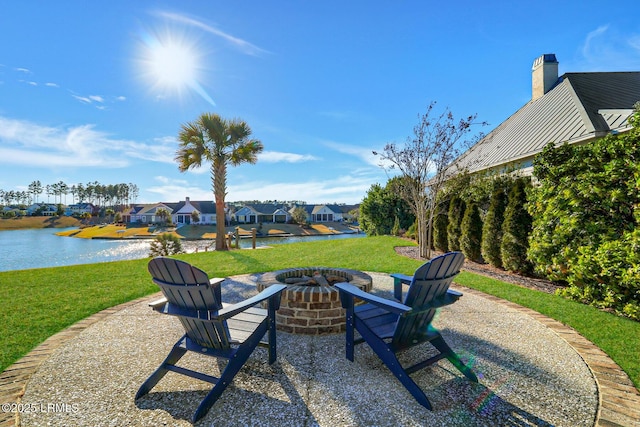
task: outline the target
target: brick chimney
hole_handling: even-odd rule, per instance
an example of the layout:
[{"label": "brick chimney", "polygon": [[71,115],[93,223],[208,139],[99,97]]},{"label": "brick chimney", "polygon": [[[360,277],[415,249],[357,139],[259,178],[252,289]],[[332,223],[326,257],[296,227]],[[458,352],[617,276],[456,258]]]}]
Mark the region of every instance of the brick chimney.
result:
[{"label": "brick chimney", "polygon": [[556,83],[558,79],[558,63],[555,54],[544,54],[536,59],[533,64],[532,71],[532,100],[535,100],[541,97],[549,91]]}]

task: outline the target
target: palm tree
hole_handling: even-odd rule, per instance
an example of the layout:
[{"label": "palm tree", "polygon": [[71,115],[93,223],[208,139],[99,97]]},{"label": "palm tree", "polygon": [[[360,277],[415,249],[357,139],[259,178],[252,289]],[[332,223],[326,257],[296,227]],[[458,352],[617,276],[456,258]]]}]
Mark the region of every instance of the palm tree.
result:
[{"label": "palm tree", "polygon": [[254,164],[257,160],[257,155],[264,149],[260,140],[250,139],[251,129],[245,122],[238,119],[226,120],[216,114],[204,113],[195,121],[182,125],[179,137],[180,144],[175,159],[179,165],[179,169],[182,173],[191,168],[200,167],[204,161],[211,163],[211,175],[216,207],[216,250],[227,250],[224,237],[225,231],[225,205],[227,164],[235,166],[245,163]]}]

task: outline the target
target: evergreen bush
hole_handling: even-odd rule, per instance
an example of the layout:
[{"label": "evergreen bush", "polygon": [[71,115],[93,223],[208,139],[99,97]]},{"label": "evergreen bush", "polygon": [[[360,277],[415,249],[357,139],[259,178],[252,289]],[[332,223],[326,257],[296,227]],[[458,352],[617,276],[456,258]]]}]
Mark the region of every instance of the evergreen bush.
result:
[{"label": "evergreen bush", "polygon": [[396,215],[394,223],[391,230],[391,235],[395,236],[399,236],[401,235],[399,219]]},{"label": "evergreen bush", "polygon": [[[448,217],[446,213],[440,213],[435,216],[433,229],[434,235],[433,241],[435,249],[444,252],[448,252],[448,242],[447,233]],[[448,203],[446,208],[448,211]]]},{"label": "evergreen bush", "polygon": [[504,268],[510,271],[523,274],[528,274],[532,272],[532,265],[527,258],[527,252],[529,245],[528,239],[532,226],[532,219],[525,207],[527,201],[526,190],[527,182],[525,178],[518,178],[514,182],[508,197],[508,202],[505,211],[505,217],[502,229],[503,236],[500,249]]},{"label": "evergreen bush", "polygon": [[467,205],[461,225],[460,247],[465,257],[474,262],[482,262],[481,250],[482,228],[482,223],[478,206],[474,203],[472,203]]},{"label": "evergreen bush", "polygon": [[448,215],[447,235],[448,249],[451,251],[456,251],[460,250],[460,246],[461,224],[463,215],[465,208],[465,203],[461,198],[454,196],[450,201]]},{"label": "evergreen bush", "polygon": [[491,198],[490,204],[483,224],[481,252],[483,258],[490,264],[499,268],[503,268],[501,253],[501,246],[503,234],[502,229],[507,200],[507,196],[502,186],[496,186]]}]

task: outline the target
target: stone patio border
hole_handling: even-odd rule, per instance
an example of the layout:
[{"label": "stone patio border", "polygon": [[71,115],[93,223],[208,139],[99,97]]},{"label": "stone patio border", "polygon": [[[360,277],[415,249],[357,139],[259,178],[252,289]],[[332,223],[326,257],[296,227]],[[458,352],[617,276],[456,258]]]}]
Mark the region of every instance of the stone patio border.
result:
[{"label": "stone patio border", "polygon": [[[627,374],[599,348],[571,328],[557,321],[532,310],[502,299],[468,288],[455,284],[465,292],[479,296],[509,307],[533,318],[552,330],[565,340],[583,359],[593,374],[598,388],[599,400],[597,415],[594,425],[599,427],[625,426],[623,427],[640,426],[640,393],[634,386]],[[162,294],[156,294],[131,301],[103,310],[87,318],[52,336],[0,374],[0,404],[19,403],[29,380],[43,362],[59,348],[91,325],[104,319],[112,314],[145,300],[158,299]],[[0,427],[20,427],[20,422],[18,413],[0,412]]]}]

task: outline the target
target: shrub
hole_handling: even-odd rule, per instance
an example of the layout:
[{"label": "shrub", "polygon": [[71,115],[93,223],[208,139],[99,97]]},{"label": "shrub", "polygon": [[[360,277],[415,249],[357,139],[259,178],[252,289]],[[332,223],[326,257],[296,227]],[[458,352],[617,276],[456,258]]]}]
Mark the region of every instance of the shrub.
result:
[{"label": "shrub", "polygon": [[635,320],[640,320],[640,228],[636,228],[633,232],[628,232],[620,239],[606,242],[597,247],[591,246],[583,246],[579,248],[577,256],[568,263],[569,272],[568,279],[569,287],[559,291],[560,295],[602,308],[612,309]]},{"label": "shrub", "polygon": [[513,185],[508,197],[508,202],[505,211],[505,218],[502,229],[503,236],[500,249],[502,262],[505,269],[522,274],[529,274],[532,270],[532,264],[527,260],[528,239],[532,226],[532,218],[525,208],[525,205],[527,201],[525,189],[527,185],[527,181],[523,178],[519,178],[514,181]]},{"label": "shrub", "polygon": [[417,221],[413,221],[415,222],[410,226],[405,234],[407,238],[413,239],[417,241],[418,241],[417,225]]},{"label": "shrub", "polygon": [[152,240],[150,247],[150,251],[149,256],[151,257],[164,256],[168,256],[185,252],[182,247],[180,239],[176,236],[170,233],[164,233]]},{"label": "shrub", "polygon": [[472,261],[477,262],[482,262],[481,250],[482,228],[482,223],[478,206],[474,203],[467,205],[461,225],[460,247],[465,256]]},{"label": "shrub", "polygon": [[640,221],[640,126],[640,112],[637,108],[634,116],[628,120],[634,127],[631,131],[615,135],[610,135],[586,145],[578,146],[547,146],[534,161],[534,174],[541,184],[533,190],[529,210],[534,219],[529,258],[535,262],[538,271],[553,280],[564,280],[570,285],[560,294],[595,306],[610,309],[635,319],[640,320],[640,234],[638,225]]},{"label": "shrub", "polygon": [[401,235],[401,231],[400,226],[399,219],[396,215],[394,223],[391,230],[391,235],[395,236],[399,236]]},{"label": "shrub", "polygon": [[[448,252],[448,237],[447,233],[448,217],[446,213],[440,213],[435,216],[434,222],[433,233],[434,233],[433,240],[434,245],[435,249],[444,252]],[[448,203],[446,207],[448,210]]]},{"label": "shrub", "polygon": [[448,249],[451,251],[455,251],[460,250],[461,220],[465,209],[465,202],[460,198],[454,196],[450,201],[448,215],[447,235]]},{"label": "shrub", "polygon": [[391,234],[396,217],[399,222],[399,229],[407,229],[415,221],[415,217],[410,211],[407,205],[398,194],[397,187],[397,182],[398,176],[388,181],[387,185],[383,187],[378,184],[373,184],[368,191],[360,206],[360,225],[363,231],[368,235],[384,235]]},{"label": "shrub", "polygon": [[499,187],[494,190],[492,195],[488,211],[483,224],[481,252],[483,258],[490,264],[498,268],[502,268],[501,245],[503,235],[502,228],[507,199],[506,193],[503,188]]}]

